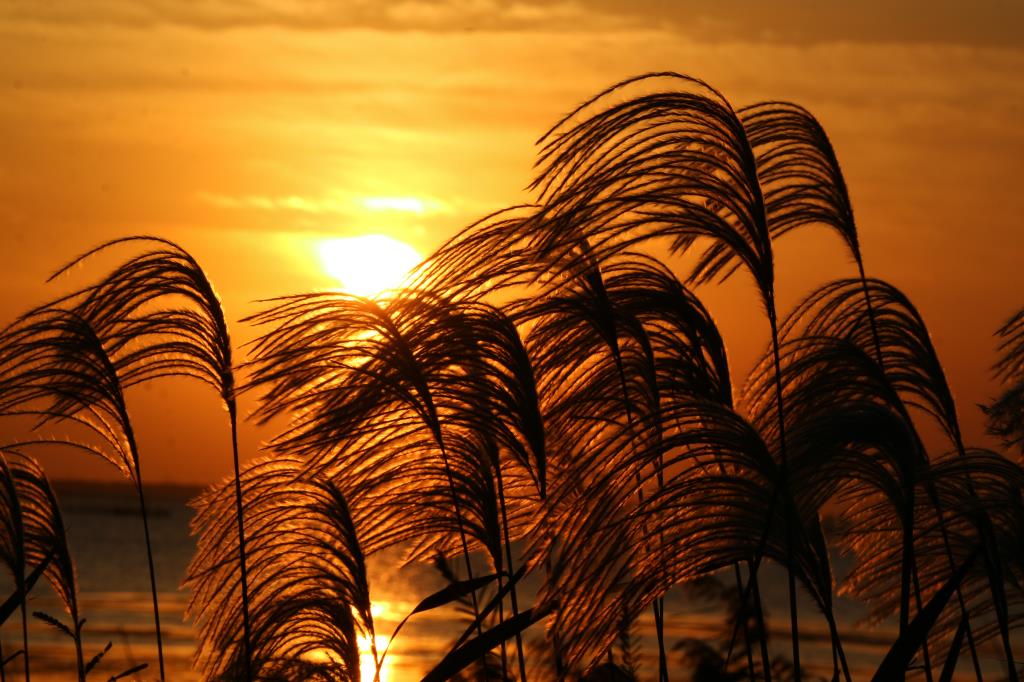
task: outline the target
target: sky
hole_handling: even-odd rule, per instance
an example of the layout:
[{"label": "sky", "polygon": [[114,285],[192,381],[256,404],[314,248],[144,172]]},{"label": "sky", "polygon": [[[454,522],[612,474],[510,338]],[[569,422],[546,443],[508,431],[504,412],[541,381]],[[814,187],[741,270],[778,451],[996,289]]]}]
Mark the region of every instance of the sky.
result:
[{"label": "sky", "polygon": [[[996,393],[991,374],[997,326],[1021,306],[1024,198],[1024,4],[1014,0],[903,2],[658,2],[475,0],[377,2],[373,0],[214,0],[195,4],[168,0],[3,0],[0,5],[0,247],[5,266],[0,283],[0,323],[101,273],[88,267],[53,285],[45,277],[73,256],[104,240],[131,234],[157,234],[178,241],[199,259],[218,288],[231,321],[254,311],[256,299],[332,286],[316,249],[326,238],[386,234],[426,254],[476,217],[527,200],[537,138],[576,104],[619,79],[650,71],[674,70],[706,79],[738,106],[771,98],[799,102],[819,117],[833,141],[853,199],[867,271],[904,289],[924,315],[958,400],[968,442],[989,445],[977,406]],[[229,472],[226,424],[214,397],[194,386],[164,381],[131,394],[148,481],[206,483]],[[805,229],[776,243],[779,303],[783,311],[820,283],[855,272],[838,238],[822,229]],[[752,282],[740,275],[725,286],[698,290],[722,328],[736,373],[741,377],[767,342],[767,329]],[[54,477],[110,477],[115,472],[78,454],[53,453],[45,462]],[[272,432],[245,427],[243,450],[253,454]],[[253,331],[235,325],[235,340],[251,339]]]}]

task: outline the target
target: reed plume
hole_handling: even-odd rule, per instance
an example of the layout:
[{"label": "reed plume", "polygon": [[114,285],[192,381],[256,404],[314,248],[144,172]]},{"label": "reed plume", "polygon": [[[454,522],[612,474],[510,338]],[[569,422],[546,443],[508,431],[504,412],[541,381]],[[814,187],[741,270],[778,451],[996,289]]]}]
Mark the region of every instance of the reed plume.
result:
[{"label": "reed plume", "polygon": [[996,333],[1000,339],[999,350],[1000,354],[995,367],[996,378],[1005,386],[1004,391],[988,405],[983,407],[988,417],[988,427],[991,434],[1001,437],[1008,447],[1015,447],[1024,453],[1024,310],[1012,316]]},{"label": "reed plume", "polygon": [[[239,475],[238,420],[231,340],[221,303],[205,272],[193,256],[173,241],[153,236],[133,236],[106,242],[74,259],[51,276],[51,281],[100,254],[126,246],[142,247],[146,249],[124,261],[99,281],[64,298],[90,324],[113,358],[125,387],[164,376],[183,376],[199,380],[216,390],[228,414],[231,437],[233,470],[236,480]],[[235,486],[238,563],[242,586],[242,641],[247,652],[251,635],[248,614],[248,597],[242,498],[240,486]]]},{"label": "reed plume", "polygon": [[241,594],[243,587],[234,565],[238,540],[233,478],[208,490],[193,503],[197,510],[192,529],[199,536],[197,552],[190,565],[185,586],[192,591],[188,614],[199,623],[201,638],[195,661],[205,670],[206,679],[233,680],[251,674],[253,680],[299,679],[356,681],[360,679],[360,638],[370,642],[375,662],[377,657],[366,564],[357,529],[344,497],[328,477],[312,475],[301,458],[280,455],[249,464],[242,471],[241,486],[246,509],[245,532],[251,589],[252,649],[248,652],[237,636],[243,616]]},{"label": "reed plume", "polygon": [[132,484],[139,502],[146,547],[158,654],[163,679],[163,652],[155,574],[139,452],[126,401],[119,368],[90,324],[73,311],[57,307],[41,307],[22,316],[3,332],[0,342],[0,414],[34,416],[41,425],[70,427],[83,436],[75,441],[44,437],[21,441],[16,447],[54,446],[71,447],[99,457],[116,467]]},{"label": "reed plume", "polygon": [[[38,612],[34,614],[71,639],[75,649],[75,669],[79,682],[85,682],[87,676],[99,663],[110,648],[110,643],[87,661],[83,654],[83,629],[85,622],[80,613],[76,572],[70,550],[64,521],[54,492],[39,463],[29,456],[15,452],[0,454],[0,487],[3,491],[5,529],[3,535],[5,543],[12,540],[21,543],[22,560],[26,566],[44,567],[43,575],[60,601],[69,619],[67,623],[50,615]],[[9,535],[7,524],[13,521],[14,513],[20,518],[15,523],[21,526],[21,537]],[[26,675],[28,664],[27,632],[23,630],[25,649]],[[22,585],[23,594],[27,593],[26,585]],[[24,617],[24,599],[22,605]]]}]

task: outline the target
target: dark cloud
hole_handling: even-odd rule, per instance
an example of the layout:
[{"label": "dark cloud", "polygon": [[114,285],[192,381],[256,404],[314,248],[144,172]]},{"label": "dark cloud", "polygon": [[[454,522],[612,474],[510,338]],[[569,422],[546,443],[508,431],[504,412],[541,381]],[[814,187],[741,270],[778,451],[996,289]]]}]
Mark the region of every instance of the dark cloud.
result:
[{"label": "dark cloud", "polygon": [[93,24],[134,28],[162,26],[181,26],[205,30],[275,27],[297,30],[331,30],[361,28],[388,30],[464,31],[471,30],[513,30],[575,27],[589,29],[607,18],[633,23],[629,17],[620,13],[594,12],[575,0],[564,2],[540,2],[534,0],[399,0],[390,2],[371,0],[304,1],[292,0],[256,0],[244,3],[227,0],[210,0],[200,3],[184,3],[173,0],[72,0],[68,2],[41,2],[37,0],[13,0],[0,8],[0,19],[51,24]]},{"label": "dark cloud", "polygon": [[917,0],[906,2],[887,0],[861,0],[857,2],[796,0],[721,0],[712,4],[688,0],[397,0],[255,0],[243,3],[232,0],[210,0],[200,3],[184,3],[177,0],[73,0],[51,3],[40,0],[9,0],[0,7],[0,21],[45,24],[92,24],[144,29],[159,26],[179,26],[205,30],[269,27],[315,31],[360,28],[384,30],[466,31],[537,30],[592,30],[596,28],[630,28],[667,29],[701,42],[744,41],[804,44],[833,42],[924,43],[1016,47],[1024,47],[1024,4],[1018,0]]},{"label": "dark cloud", "polygon": [[770,2],[755,0],[722,0],[712,3],[664,0],[632,0],[628,5],[614,0],[599,0],[591,6],[605,12],[645,17],[671,27],[696,39],[809,44],[830,42],[909,43],[929,43],[1024,47],[1024,3],[1014,0],[922,0],[901,1],[885,0],[785,0]]}]

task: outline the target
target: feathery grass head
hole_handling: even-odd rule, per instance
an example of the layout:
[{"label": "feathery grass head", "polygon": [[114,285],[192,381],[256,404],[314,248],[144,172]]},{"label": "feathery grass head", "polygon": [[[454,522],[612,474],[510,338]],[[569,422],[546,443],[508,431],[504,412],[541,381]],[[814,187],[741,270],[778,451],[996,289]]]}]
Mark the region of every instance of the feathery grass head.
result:
[{"label": "feathery grass head", "polygon": [[178,244],[160,237],[134,236],[109,241],[79,256],[57,271],[50,279],[56,278],[100,253],[127,245],[151,247],[123,262],[99,281],[72,294],[64,300],[97,331],[118,367],[125,387],[159,376],[180,375],[194,377],[214,387],[227,403],[234,399],[231,343],[220,302],[208,278],[196,260]]},{"label": "feathery grass head", "polygon": [[[274,447],[306,458],[329,471],[347,471],[343,489],[354,508],[368,505],[399,510],[404,503],[420,512],[394,515],[390,538],[448,543],[461,522],[482,545],[493,548],[500,544],[494,536],[495,467],[513,464],[530,479],[540,495],[544,489],[545,471],[544,436],[530,364],[514,326],[496,309],[479,303],[453,301],[430,294],[410,292],[381,303],[335,293],[301,295],[278,300],[273,307],[253,318],[257,324],[272,325],[268,333],[255,342],[250,387],[264,390],[256,416],[262,421],[283,413],[292,414],[292,424],[273,441]],[[435,532],[423,535],[435,523]]]},{"label": "feathery grass head", "polygon": [[64,441],[50,437],[27,441],[24,445],[66,444],[103,458],[119,469],[126,478],[135,480],[137,465],[132,433],[120,376],[106,348],[88,321],[73,311],[57,307],[41,307],[20,317],[0,335],[0,414],[34,416],[42,426],[70,425],[85,435],[79,441]]},{"label": "feathery grass head", "polygon": [[[44,575],[74,623],[78,621],[77,583],[75,568],[70,551],[65,527],[56,496],[39,463],[29,456],[14,451],[6,451],[0,455],[0,471],[4,501],[3,518],[6,527],[12,512],[7,495],[13,493],[16,497],[17,512],[23,530],[20,539],[26,567],[35,567],[48,560]],[[2,535],[5,545],[9,539],[6,528]]]},{"label": "feathery grass head", "polygon": [[774,280],[770,238],[753,153],[741,121],[725,97],[701,80],[675,73],[653,73],[623,81],[585,102],[555,126],[542,138],[541,169],[533,184],[545,206],[537,215],[535,228],[545,234],[542,250],[551,262],[568,262],[572,248],[586,239],[601,262],[643,240],[658,237],[667,238],[675,251],[687,252],[701,236],[710,240],[711,246],[699,256],[690,280],[699,283],[728,278],[740,263],[749,270],[766,298],[772,295]]},{"label": "feathery grass head", "polygon": [[[810,294],[789,314],[781,327],[780,334],[784,339],[796,336],[826,336],[847,340],[871,356],[881,352],[880,364],[887,380],[899,394],[903,402],[918,409],[935,420],[955,446],[962,444],[956,406],[942,366],[923,318],[907,296],[892,284],[879,279],[842,279],[827,283]],[[876,337],[880,347],[874,346]]]},{"label": "feathery grass head", "polygon": [[995,376],[1004,386],[1003,392],[989,404],[982,407],[988,417],[988,426],[989,432],[1003,439],[1007,446],[1019,448],[1024,454],[1024,309],[1009,319],[996,333],[1000,339],[999,349],[1000,355],[995,366]]},{"label": "feathery grass head", "polygon": [[[253,673],[257,679],[277,679],[302,673],[303,679],[359,680],[359,638],[374,636],[368,581],[363,550],[345,498],[329,479],[311,475],[300,458],[279,456],[249,464],[243,472],[242,485],[246,508],[245,529],[249,575]],[[245,654],[238,635],[241,630],[241,585],[236,568],[237,548],[233,481],[226,481],[207,490],[194,504],[198,512],[193,522],[193,532],[198,535],[198,550],[190,565],[185,586],[193,591],[187,614],[198,623],[201,636],[197,659],[210,679],[233,679],[243,670]]]},{"label": "feathery grass head", "polygon": [[737,112],[756,157],[758,179],[763,192],[767,223],[773,240],[805,225],[820,224],[831,228],[837,232],[858,262],[862,259],[852,207],[843,175],[829,138],[821,125],[809,111],[793,102],[767,101],[740,108]]}]

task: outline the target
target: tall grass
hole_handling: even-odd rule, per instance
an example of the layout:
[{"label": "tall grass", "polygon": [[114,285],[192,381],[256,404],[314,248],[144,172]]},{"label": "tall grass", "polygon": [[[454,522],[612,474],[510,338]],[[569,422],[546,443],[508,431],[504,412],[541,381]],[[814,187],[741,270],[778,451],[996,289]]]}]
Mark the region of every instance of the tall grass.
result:
[{"label": "tall grass", "polygon": [[[81,614],[78,598],[77,579],[62,515],[55,494],[38,461],[19,452],[0,453],[0,521],[4,527],[2,551],[5,562],[15,575],[15,597],[22,612],[23,648],[20,652],[27,680],[30,674],[30,662],[27,631],[26,604],[28,595],[40,577],[44,577],[63,607],[69,622],[51,614],[35,611],[34,616],[73,641],[75,653],[74,669],[78,682],[84,682],[113,646],[111,642],[89,658],[85,658],[83,647],[83,633],[85,621]],[[109,677],[118,679],[143,671],[149,664],[143,663]],[[11,598],[0,609],[0,625],[10,614]],[[0,663],[0,677],[6,678],[4,669],[11,658],[4,658]],[[31,567],[31,572],[24,574],[25,567]]]},{"label": "tall grass", "polygon": [[[366,558],[389,548],[405,548],[407,560],[445,566],[448,586],[424,598],[408,617],[451,604],[464,604],[465,628],[424,679],[630,679],[636,668],[635,624],[645,611],[654,615],[658,680],[703,674],[731,680],[801,680],[805,675],[796,595],[809,597],[828,631],[832,680],[853,678],[834,601],[839,594],[861,600],[875,619],[895,617],[899,630],[873,679],[951,679],[967,649],[976,679],[986,677],[978,650],[991,640],[1001,651],[1007,679],[1018,679],[1012,638],[1024,617],[1024,471],[1015,459],[964,444],[956,403],[923,317],[898,287],[866,274],[851,203],[835,152],[818,120],[798,105],[771,101],[736,109],[720,92],[692,76],[661,72],[623,81],[579,106],[542,137],[532,203],[495,213],[464,229],[423,263],[407,289],[375,300],[328,292],[280,297],[244,321],[257,327],[240,387],[256,396],[255,423],[290,419],[259,458],[242,465],[238,452],[235,366],[225,317],[205,273],[187,252],[166,239],[130,238],[99,246],[142,250],[98,282],[26,315],[5,330],[0,348],[0,413],[34,417],[49,428],[83,425],[94,436],[76,447],[108,458],[144,493],[123,388],[169,374],[195,377],[215,387],[229,412],[235,474],[195,500],[198,547],[185,582],[200,639],[195,662],[208,679],[360,680],[360,638],[369,641],[378,675],[387,652],[377,650]],[[825,282],[786,315],[776,307],[773,241],[813,224],[837,231],[857,265],[857,278]],[[745,382],[735,385],[724,340],[699,290],[742,271],[760,293],[770,343]],[[1015,447],[1021,442],[1021,314],[1005,325],[997,372],[1009,388],[987,408],[993,430]],[[716,642],[682,641],[675,659],[666,594],[708,595],[729,602],[729,617]],[[762,602],[764,561],[779,565],[787,574],[790,661],[772,650]],[[30,567],[47,556],[45,544],[26,560],[17,509],[23,493],[7,486],[3,552],[18,585],[13,604],[24,603]],[[832,561],[835,550],[852,553],[857,568],[837,587]],[[660,255],[694,255],[692,271],[675,273]],[[947,437],[936,449],[920,433],[928,423]],[[541,586],[531,604],[521,586],[527,575]],[[33,447],[51,439],[28,435],[18,447]],[[541,649],[526,645],[544,626]],[[846,521],[837,529],[826,529],[833,514]]]}]

